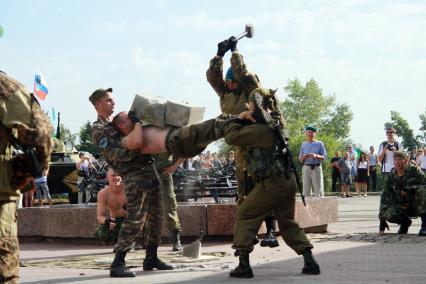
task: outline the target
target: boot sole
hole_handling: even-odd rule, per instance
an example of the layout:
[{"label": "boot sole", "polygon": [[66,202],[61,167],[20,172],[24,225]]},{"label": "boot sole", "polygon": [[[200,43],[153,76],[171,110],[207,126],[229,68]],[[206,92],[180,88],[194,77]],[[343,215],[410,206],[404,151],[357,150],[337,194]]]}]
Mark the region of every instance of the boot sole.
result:
[{"label": "boot sole", "polygon": [[261,242],[260,245],[262,247],[268,247],[272,248],[280,246],[279,245],[279,243],[278,242],[269,244],[266,244]]},{"label": "boot sole", "polygon": [[229,276],[233,278],[253,278],[254,276],[253,274],[245,275],[237,275],[230,273],[230,274]]},{"label": "boot sole", "polygon": [[110,278],[131,278],[136,277],[136,274],[135,273],[131,274],[123,275],[111,274],[110,272]]},{"label": "boot sole", "polygon": [[320,270],[319,269],[317,270],[312,271],[304,268],[302,270],[302,274],[317,275],[321,274],[320,273]]}]

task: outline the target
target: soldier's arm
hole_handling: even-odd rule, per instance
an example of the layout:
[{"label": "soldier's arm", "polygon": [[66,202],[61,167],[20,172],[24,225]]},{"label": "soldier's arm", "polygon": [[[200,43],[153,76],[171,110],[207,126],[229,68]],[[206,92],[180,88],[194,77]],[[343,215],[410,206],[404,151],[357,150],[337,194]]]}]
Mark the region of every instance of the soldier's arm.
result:
[{"label": "soldier's arm", "polygon": [[235,78],[241,82],[243,88],[249,93],[260,86],[259,80],[255,74],[248,72],[246,65],[244,62],[243,57],[242,55],[235,51],[233,52],[232,53],[231,60],[231,64],[234,75]]},{"label": "soldier's arm", "polygon": [[97,220],[99,224],[104,224],[106,219],[108,218],[106,215],[106,200],[105,198],[106,188],[105,188],[100,191],[99,192],[97,196]]},{"label": "soldier's arm", "polygon": [[91,129],[92,141],[100,150],[103,156],[106,160],[111,160],[130,161],[137,157],[138,153],[135,151],[128,150],[124,148],[120,145],[120,141],[116,141],[111,137],[111,133],[108,133],[116,130],[112,127],[107,130],[102,126],[94,124]]},{"label": "soldier's arm", "polygon": [[218,95],[218,96],[222,97],[228,90],[225,83],[223,76],[223,61],[222,57],[218,56],[216,56],[210,60],[210,64],[209,68],[206,73],[207,80]]},{"label": "soldier's arm", "polygon": [[141,149],[143,144],[143,131],[140,123],[138,122],[134,124],[134,127],[132,131],[126,136],[121,140],[121,145],[125,148],[129,150],[134,150]]}]

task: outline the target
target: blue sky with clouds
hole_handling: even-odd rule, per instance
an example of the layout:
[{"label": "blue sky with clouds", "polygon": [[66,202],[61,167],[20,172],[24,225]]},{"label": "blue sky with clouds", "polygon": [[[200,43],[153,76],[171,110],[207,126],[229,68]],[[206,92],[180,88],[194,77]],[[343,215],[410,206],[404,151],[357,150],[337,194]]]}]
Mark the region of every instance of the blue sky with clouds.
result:
[{"label": "blue sky with clouds", "polygon": [[[185,101],[206,107],[205,119],[218,115],[220,111],[217,97],[205,79],[205,73],[210,59],[215,54],[217,42],[242,32],[245,24],[252,23],[255,28],[255,38],[242,40],[237,47],[245,57],[248,68],[258,74],[264,87],[279,88],[279,99],[285,99],[284,87],[289,79],[298,78],[304,82],[312,78],[318,82],[326,95],[335,94],[338,102],[350,104],[354,113],[351,136],[354,141],[365,146],[378,145],[384,138],[383,123],[389,120],[391,110],[399,111],[416,131],[421,126],[418,117],[426,109],[426,1],[368,1],[364,0],[332,1],[111,1],[23,1],[1,0],[0,5],[0,24],[5,31],[0,41],[0,68],[23,82],[31,89],[37,67],[45,75],[49,88],[48,99],[41,104],[47,109],[53,106],[61,112],[62,122],[76,134],[84,121],[96,119],[96,113],[87,98],[95,88],[113,86],[118,110],[128,109],[135,94],[144,91],[178,101]],[[229,54],[225,59],[225,66],[229,65]]]}]

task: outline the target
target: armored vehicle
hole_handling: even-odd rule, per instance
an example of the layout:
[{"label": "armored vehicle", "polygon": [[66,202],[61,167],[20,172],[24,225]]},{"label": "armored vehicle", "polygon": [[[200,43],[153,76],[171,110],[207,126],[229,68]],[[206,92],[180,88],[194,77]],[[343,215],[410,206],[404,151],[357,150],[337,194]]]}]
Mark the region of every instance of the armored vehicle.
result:
[{"label": "armored vehicle", "polygon": [[52,138],[54,141],[53,148],[53,152],[51,156],[50,168],[48,176],[48,184],[50,193],[53,194],[67,193],[69,198],[69,202],[73,204],[77,203],[77,196],[78,192],[77,185],[78,178],[76,165],[79,160],[78,154],[75,150],[67,151],[64,143],[61,139],[54,137],[56,138]]}]

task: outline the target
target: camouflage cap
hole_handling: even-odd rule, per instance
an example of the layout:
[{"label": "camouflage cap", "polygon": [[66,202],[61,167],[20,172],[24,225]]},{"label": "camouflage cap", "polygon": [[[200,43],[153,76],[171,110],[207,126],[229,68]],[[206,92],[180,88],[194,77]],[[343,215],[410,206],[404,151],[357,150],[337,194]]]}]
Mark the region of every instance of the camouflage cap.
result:
[{"label": "camouflage cap", "polygon": [[403,151],[396,151],[393,153],[393,157],[399,159],[407,159],[407,154]]},{"label": "camouflage cap", "polygon": [[96,90],[90,95],[89,100],[94,106],[96,102],[96,101],[101,98],[105,95],[108,93],[106,92],[112,92],[113,90],[112,88],[108,88],[106,89],[98,89]]}]

